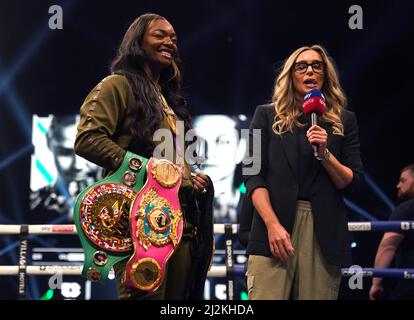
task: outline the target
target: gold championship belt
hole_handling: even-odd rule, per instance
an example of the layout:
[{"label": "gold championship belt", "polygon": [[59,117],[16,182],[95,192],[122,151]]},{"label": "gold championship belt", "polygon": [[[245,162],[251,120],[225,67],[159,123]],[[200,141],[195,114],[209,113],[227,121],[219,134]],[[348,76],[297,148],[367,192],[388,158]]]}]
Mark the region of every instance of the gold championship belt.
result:
[{"label": "gold championship belt", "polygon": [[148,161],[147,174],[147,181],[132,205],[130,213],[130,228],[135,251],[127,263],[125,274],[125,282],[128,287],[137,288],[144,291],[153,292],[160,286],[165,275],[166,264],[180,242],[183,230],[183,217],[178,196],[178,192],[182,179],[181,169],[168,160],[159,160],[152,158]]},{"label": "gold championship belt", "polygon": [[131,237],[129,225],[129,215],[132,204],[144,183],[145,169],[149,159],[127,152],[119,169],[112,175],[84,189],[77,198],[74,210],[74,218],[78,233],[85,255],[84,264],[82,274],[92,281],[103,281],[107,278],[110,268],[116,263],[131,256],[133,249],[133,241]]}]

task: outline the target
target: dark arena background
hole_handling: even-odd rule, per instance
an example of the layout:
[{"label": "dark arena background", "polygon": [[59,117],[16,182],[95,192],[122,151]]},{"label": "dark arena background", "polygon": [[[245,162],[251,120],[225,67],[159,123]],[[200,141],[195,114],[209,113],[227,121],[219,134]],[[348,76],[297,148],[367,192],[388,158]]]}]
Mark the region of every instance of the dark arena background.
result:
[{"label": "dark arena background", "polygon": [[[178,45],[184,68],[183,90],[196,126],[212,144],[217,143],[219,163],[229,162],[224,173],[205,166],[206,172],[217,180],[215,223],[238,223],[239,200],[245,191],[240,178],[240,154],[243,143],[241,136],[231,137],[229,131],[248,128],[256,106],[270,101],[275,77],[284,59],[294,50],[305,45],[322,44],[336,61],[341,83],[348,98],[348,108],[356,113],[359,125],[361,149],[366,175],[363,189],[356,195],[345,199],[349,210],[349,222],[386,221],[397,204],[396,187],[401,169],[414,161],[413,96],[414,62],[412,47],[414,32],[414,5],[412,1],[279,1],[250,0],[230,1],[137,1],[123,0],[113,1],[79,0],[58,1],[0,0],[0,225],[43,224],[73,224],[71,209],[77,192],[100,177],[101,169],[84,162],[75,164],[73,152],[74,126],[83,100],[93,87],[108,75],[109,65],[128,25],[138,16],[146,12],[158,13],[170,21],[178,35]],[[108,279],[107,284],[91,283],[78,275],[64,275],[60,288],[51,287],[50,276],[27,275],[26,300],[65,299],[117,299],[115,280]],[[26,262],[28,266],[82,265],[83,253],[76,235],[29,235]],[[372,268],[382,232],[351,232],[354,265]],[[243,247],[233,235],[234,283],[234,300],[247,300],[247,292],[243,270],[246,260]],[[0,266],[18,266],[20,258],[18,235],[0,234]],[[228,280],[224,277],[208,277],[204,294],[207,300],[223,300],[228,298]],[[19,280],[17,274],[0,274],[0,300],[14,300],[19,298]],[[348,278],[343,277],[339,299],[344,300],[367,300],[371,277],[364,278],[362,289],[353,289],[348,286]],[[224,235],[217,235],[213,266],[225,266],[225,249]],[[62,29],[50,29],[49,22],[54,13],[48,11],[55,4],[62,9]],[[358,5],[362,10],[362,28],[352,28],[353,11],[349,12],[352,5]],[[58,160],[66,157],[66,167],[59,167]],[[226,177],[227,188],[223,184],[221,175]],[[83,180],[76,178],[82,172]]]}]

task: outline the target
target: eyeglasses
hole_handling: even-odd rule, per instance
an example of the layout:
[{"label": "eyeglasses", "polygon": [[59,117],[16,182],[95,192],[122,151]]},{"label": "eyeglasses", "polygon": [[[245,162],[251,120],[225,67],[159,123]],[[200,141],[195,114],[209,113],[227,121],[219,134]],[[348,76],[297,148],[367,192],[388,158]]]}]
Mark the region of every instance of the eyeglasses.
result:
[{"label": "eyeglasses", "polygon": [[303,74],[307,71],[310,65],[313,71],[314,72],[318,74],[322,74],[324,73],[325,65],[323,62],[313,62],[309,64],[305,62],[298,62],[293,65],[293,67],[294,71],[298,73]]}]

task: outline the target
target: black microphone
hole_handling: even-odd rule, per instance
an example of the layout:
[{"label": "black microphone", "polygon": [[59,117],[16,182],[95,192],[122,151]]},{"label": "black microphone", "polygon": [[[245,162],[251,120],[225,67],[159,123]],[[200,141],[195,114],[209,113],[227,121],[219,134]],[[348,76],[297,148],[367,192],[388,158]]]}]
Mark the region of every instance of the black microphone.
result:
[{"label": "black microphone", "polygon": [[[306,116],[310,114],[311,118],[311,125],[313,126],[318,124],[318,117],[323,115],[326,105],[325,98],[321,91],[317,89],[314,89],[308,92],[307,92],[304,98],[303,105],[303,110]],[[314,156],[317,157],[318,155],[318,145],[312,145],[313,150],[314,152]]]}]

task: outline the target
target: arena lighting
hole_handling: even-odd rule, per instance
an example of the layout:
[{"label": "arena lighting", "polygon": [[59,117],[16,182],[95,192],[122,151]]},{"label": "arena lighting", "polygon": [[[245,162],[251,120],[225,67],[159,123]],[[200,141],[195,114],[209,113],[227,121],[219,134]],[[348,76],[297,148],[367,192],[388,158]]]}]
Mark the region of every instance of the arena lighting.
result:
[{"label": "arena lighting", "polygon": [[27,292],[31,300],[38,300],[40,297],[40,289],[38,284],[35,278],[34,277],[30,277],[28,278],[29,286],[29,291]]},{"label": "arena lighting", "polygon": [[[18,263],[18,260],[17,251],[10,251],[9,254],[10,255],[13,262],[14,263]],[[11,237],[4,237],[3,243],[7,245],[5,246],[9,246],[12,240],[11,241]],[[16,244],[13,248],[17,246]]]},{"label": "arena lighting", "polygon": [[[28,46],[18,54],[16,59],[10,68],[6,70],[0,66],[0,75],[4,75],[4,77],[0,78],[0,96],[4,96],[7,102],[6,105],[15,118],[18,125],[26,135],[29,142],[31,139],[31,131],[30,116],[27,111],[27,109],[21,99],[11,86],[15,78],[26,65],[42,44],[52,33],[47,24],[42,21],[41,26],[31,39],[25,42]],[[28,152],[29,146],[27,146],[22,149],[17,151],[14,155],[1,162],[0,170],[9,165],[19,157]],[[64,10],[66,16],[71,12],[78,0],[74,0],[72,1],[67,1],[63,4]],[[13,244],[9,244],[0,251],[0,256],[10,251],[10,248],[14,248]],[[18,205],[13,207],[15,208],[14,217],[21,217],[22,210],[21,210]],[[33,280],[29,279],[31,285],[34,289],[34,292],[38,292],[37,287],[37,283]],[[18,199],[11,199],[17,204],[19,204]],[[34,239],[40,242],[44,242],[35,237]],[[33,292],[31,297],[36,298]]]},{"label": "arena lighting", "polygon": [[[29,142],[31,139],[31,124],[30,117],[24,104],[10,85],[13,79],[21,68],[20,66],[27,62],[29,55],[23,55],[17,59],[18,63],[16,63],[10,68],[11,72],[4,73],[0,65],[0,74],[7,74],[4,78],[0,80],[0,95],[2,95],[4,90],[4,95],[8,102],[5,106],[9,107],[18,121],[19,125],[25,133]],[[24,147],[0,162],[0,170],[10,165],[18,158],[22,156],[32,149],[32,145],[29,144]],[[17,199],[16,193],[11,192],[12,196],[13,207],[15,208],[14,213],[17,218],[18,216],[21,222],[22,220],[22,213],[23,211],[20,207],[20,199]],[[57,185],[62,194],[70,198],[68,191],[64,189],[63,184],[57,184]],[[9,180],[8,183],[13,184],[15,180]],[[13,185],[9,186],[14,190]]]},{"label": "arena lighting", "polygon": [[23,215],[24,211],[22,206],[22,202],[19,196],[19,192],[17,192],[18,188],[17,187],[20,181],[19,179],[15,179],[11,171],[6,171],[4,174],[4,181],[2,182],[2,186],[4,189],[9,191],[7,195],[8,195],[8,199],[7,200],[13,210],[12,215],[15,221],[16,220],[22,222],[24,222],[24,217]]},{"label": "arena lighting", "polygon": [[[8,103],[5,104],[16,119],[16,121],[21,129],[25,134],[28,141],[30,141],[31,131],[30,115],[28,114],[27,109],[24,105],[23,101],[20,98],[14,91],[12,88],[7,86],[5,93],[0,92],[0,96],[3,94]],[[3,73],[0,67],[0,74]]]},{"label": "arena lighting", "polygon": [[36,49],[41,45],[33,42],[43,41],[42,37],[37,36],[30,42],[34,44],[29,46],[28,50],[24,50],[24,53],[19,56],[14,64],[7,71],[0,63],[0,74],[4,75],[0,80],[0,96],[4,96],[8,103],[5,104],[16,119],[16,120],[20,127],[25,133],[28,140],[30,140],[31,134],[31,117],[28,112],[22,100],[12,87],[12,83],[14,79],[18,74],[21,69],[26,65],[29,59],[34,53]]},{"label": "arena lighting", "polygon": [[5,75],[0,82],[0,95],[5,92],[7,94],[14,79],[18,74],[26,65],[39,48],[47,38],[47,37],[51,35],[51,31],[46,23],[42,23],[42,27],[35,34],[32,38],[25,43],[30,44],[22,50],[11,67],[10,67]]},{"label": "arena lighting", "polygon": [[27,144],[27,145],[21,148],[17,151],[4,159],[0,160],[0,171],[2,170],[11,164],[16,160],[30,152],[33,148],[32,144]]},{"label": "arena lighting", "polygon": [[8,217],[0,210],[0,221],[3,221],[7,223],[13,223],[16,221],[13,221]]},{"label": "arena lighting", "polygon": [[391,212],[395,210],[395,206],[391,201],[379,187],[368,174],[365,173],[364,176],[367,184],[378,196],[390,209],[390,213]]},{"label": "arena lighting", "polygon": [[365,218],[370,221],[377,221],[378,219],[371,215],[367,212],[351,201],[344,197],[344,201],[347,207],[351,209],[361,216]]},{"label": "arena lighting", "polygon": [[[0,251],[0,257],[4,255],[12,250],[17,247],[18,247],[19,243],[19,241],[14,241],[16,242],[11,243],[6,246],[1,250]],[[50,242],[41,239],[37,236],[33,235],[31,235],[27,238],[30,240],[36,241],[41,245],[45,247],[47,247],[51,246]]]},{"label": "arena lighting", "polygon": [[[25,48],[21,50],[16,59],[8,70],[4,70],[0,64],[0,75],[5,75],[0,80],[0,97],[4,94],[9,103],[6,105],[16,118],[19,125],[26,133],[28,140],[30,140],[31,135],[30,116],[27,112],[27,108],[25,108],[23,103],[18,95],[13,91],[12,84],[15,78],[19,73],[25,67],[32,57],[38,50],[45,41],[49,37],[53,34],[53,30],[50,30],[48,26],[47,19],[45,21],[41,21],[40,25],[41,25],[31,38],[31,39],[24,43],[28,44]],[[65,1],[63,5],[63,10],[66,16],[71,12],[77,2],[77,0]]]},{"label": "arena lighting", "polygon": [[[18,74],[26,65],[32,57],[38,50],[48,37],[52,35],[53,31],[48,28],[47,20],[42,20],[39,27],[37,31],[31,38],[31,39],[25,42],[28,46],[23,49],[17,57],[11,68],[5,73],[0,73],[5,75],[0,81],[0,95],[10,90],[9,86],[11,85],[14,79]],[[65,1],[63,5],[62,5],[65,16],[71,12],[75,5],[79,1],[75,0],[70,1]]]}]

